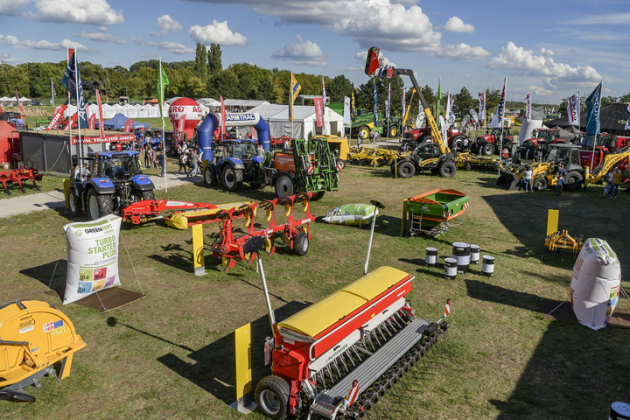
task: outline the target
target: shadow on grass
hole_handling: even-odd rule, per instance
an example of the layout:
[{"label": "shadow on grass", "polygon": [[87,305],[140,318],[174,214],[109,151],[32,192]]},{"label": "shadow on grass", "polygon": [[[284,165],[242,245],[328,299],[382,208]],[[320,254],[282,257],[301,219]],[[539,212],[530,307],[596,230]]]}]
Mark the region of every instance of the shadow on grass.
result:
[{"label": "shadow on grass", "polygon": [[[205,347],[190,353],[188,357],[197,363],[189,363],[170,353],[158,358],[158,361],[214,396],[228,405],[235,401],[235,361],[234,334],[230,333]],[[251,323],[252,340],[251,353],[252,379],[252,392],[256,385],[262,378],[271,374],[270,366],[264,366],[264,343],[265,337],[271,336],[271,329],[268,316],[266,315],[257,319]],[[282,320],[304,309],[309,303],[293,301],[275,310],[276,320]]]},{"label": "shadow on grass", "polygon": [[[630,354],[630,340],[625,330],[611,327],[595,332],[576,323],[554,321],[549,324],[519,380],[507,401],[489,400],[500,412],[498,420],[588,418],[605,418],[611,403],[618,400],[627,400],[627,391],[630,387],[630,378],[627,374],[627,358]],[[540,313],[540,297],[534,294],[518,292],[493,285],[473,280],[465,280],[468,294],[472,298],[511,306]],[[624,356],[619,355],[619,349],[623,349]]]},{"label": "shadow on grass", "polygon": [[20,271],[21,274],[28,276],[40,282],[47,287],[55,291],[62,301],[65,292],[67,269],[67,259],[58,259],[60,260],[50,262],[39,266],[27,268]]}]

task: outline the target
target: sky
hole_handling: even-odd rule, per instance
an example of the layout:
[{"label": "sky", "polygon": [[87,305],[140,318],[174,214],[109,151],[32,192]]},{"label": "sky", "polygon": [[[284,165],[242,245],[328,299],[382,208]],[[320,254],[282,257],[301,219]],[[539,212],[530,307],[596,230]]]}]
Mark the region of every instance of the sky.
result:
[{"label": "sky", "polygon": [[194,60],[196,44],[221,44],[223,66],[245,62],[269,69],[276,68],[334,77],[343,74],[358,86],[370,80],[363,71],[367,49],[372,46],[380,47],[384,63],[413,70],[420,85],[429,85],[436,89],[440,78],[443,92],[449,89],[456,94],[464,85],[474,97],[485,88],[501,89],[507,77],[507,100],[521,101],[531,91],[534,103],[558,103],[577,92],[586,97],[603,79],[603,96],[619,97],[630,92],[630,8],[627,0],[484,1],[350,0],[0,0],[0,62],[15,65],[28,62],[59,62],[66,58],[65,48],[76,47],[79,60],[111,67],[118,65],[128,67],[137,61],[161,58],[165,62]]}]

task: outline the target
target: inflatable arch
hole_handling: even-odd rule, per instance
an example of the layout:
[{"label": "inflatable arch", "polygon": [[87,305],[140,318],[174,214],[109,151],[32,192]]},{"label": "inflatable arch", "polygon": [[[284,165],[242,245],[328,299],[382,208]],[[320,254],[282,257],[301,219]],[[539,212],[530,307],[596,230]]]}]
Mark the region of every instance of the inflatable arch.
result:
[{"label": "inflatable arch", "polygon": [[[241,126],[253,126],[257,132],[259,141],[262,145],[265,151],[269,151],[271,146],[270,132],[268,124],[262,119],[258,113],[228,113],[226,116],[226,127]],[[202,159],[212,162],[214,158],[214,154],[212,150],[212,138],[214,130],[221,125],[221,114],[210,113],[205,117],[198,130],[198,134],[199,146],[202,152]]]}]

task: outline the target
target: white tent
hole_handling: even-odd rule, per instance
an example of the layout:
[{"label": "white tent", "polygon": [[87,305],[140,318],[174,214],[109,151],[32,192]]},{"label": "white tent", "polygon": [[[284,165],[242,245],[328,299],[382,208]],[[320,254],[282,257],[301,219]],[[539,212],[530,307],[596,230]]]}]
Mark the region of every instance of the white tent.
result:
[{"label": "white tent", "polygon": [[115,108],[114,107],[110,105],[105,103],[106,104],[102,104],[103,114],[104,119],[109,119],[113,118],[116,114]]},{"label": "white tent", "polygon": [[280,105],[264,104],[250,110],[250,112],[256,112],[260,114],[262,118],[268,122],[272,137],[280,137],[284,135],[296,138],[303,138],[307,139],[311,136],[317,134],[338,134],[342,131],[343,123],[343,117],[326,106],[324,111],[324,127],[317,127],[316,120],[316,115],[314,106],[294,106],[294,112],[295,116],[293,122],[289,121],[288,116],[288,105]]},{"label": "white tent", "polygon": [[[0,98],[0,106],[7,106],[11,105],[11,98],[5,96]],[[13,102],[15,102],[15,100],[13,97]]]},{"label": "white tent", "polygon": [[[129,118],[137,118],[138,116],[138,109],[136,105],[127,105],[126,108],[126,113],[125,115]],[[140,107],[142,106],[140,105],[139,105]]]},{"label": "white tent", "polygon": [[30,105],[32,101],[31,99],[24,97],[20,98],[21,105]]}]

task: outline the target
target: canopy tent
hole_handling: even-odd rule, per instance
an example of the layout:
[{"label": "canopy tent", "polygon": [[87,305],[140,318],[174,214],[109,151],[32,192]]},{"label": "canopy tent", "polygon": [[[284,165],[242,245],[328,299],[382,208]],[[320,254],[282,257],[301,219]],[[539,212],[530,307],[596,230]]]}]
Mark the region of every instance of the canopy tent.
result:
[{"label": "canopy tent", "polygon": [[[294,106],[294,122],[288,120],[288,105],[277,105],[266,103],[258,106],[248,111],[258,113],[269,125],[272,137],[280,137],[284,135],[295,138],[303,138],[308,139],[309,135],[322,134],[322,128],[316,126],[316,116],[314,106]],[[324,121],[324,125],[323,129],[326,134],[339,134],[343,126],[343,117],[325,106]]]},{"label": "canopy tent", "polygon": [[[103,125],[107,129],[122,129],[130,118],[128,118],[122,114],[117,114],[111,119],[105,121]],[[147,128],[151,127],[149,123],[140,123],[133,120],[132,128],[140,128],[142,127]]]},{"label": "canopy tent", "polygon": [[[629,103],[615,103],[601,108],[600,113],[600,120],[601,132],[606,133],[626,136],[630,136],[630,130],[625,130],[625,126],[630,116],[628,109]],[[547,127],[552,127],[557,126],[565,128],[570,127],[568,123],[568,116],[544,122]],[[586,126],[587,112],[582,110],[580,120],[580,130],[586,133]]]}]

